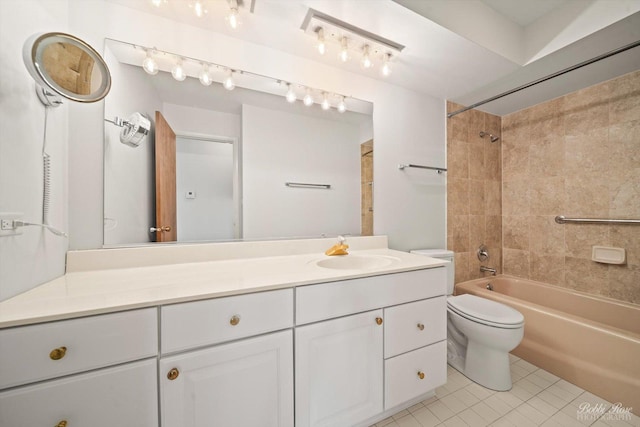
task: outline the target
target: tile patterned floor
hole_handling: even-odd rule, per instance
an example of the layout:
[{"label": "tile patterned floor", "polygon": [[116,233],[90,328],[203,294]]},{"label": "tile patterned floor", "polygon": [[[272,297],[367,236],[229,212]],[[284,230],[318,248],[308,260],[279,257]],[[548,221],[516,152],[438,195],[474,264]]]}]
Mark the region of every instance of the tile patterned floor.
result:
[{"label": "tile patterned floor", "polygon": [[[630,414],[621,414],[616,412],[612,404],[515,356],[510,355],[513,389],[507,392],[495,392],[476,384],[448,365],[448,379],[446,384],[436,390],[436,396],[415,405],[375,424],[375,427],[433,427],[437,426],[458,427],[482,427],[486,426],[505,427],[533,427],[537,426],[552,427],[624,427],[631,426],[640,427],[640,417]],[[592,408],[596,410],[594,414],[578,415],[579,406],[585,402]]]}]

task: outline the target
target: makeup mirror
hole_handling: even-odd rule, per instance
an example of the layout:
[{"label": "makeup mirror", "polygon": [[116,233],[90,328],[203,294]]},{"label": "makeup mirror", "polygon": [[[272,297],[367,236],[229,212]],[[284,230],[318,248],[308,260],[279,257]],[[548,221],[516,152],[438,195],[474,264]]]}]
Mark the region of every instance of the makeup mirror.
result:
[{"label": "makeup mirror", "polygon": [[107,66],[102,57],[94,49],[81,39],[68,34],[57,32],[35,34],[28,39],[23,46],[23,59],[26,67],[37,84],[36,90],[39,98],[45,106],[59,106],[62,102],[62,98],[85,103],[95,102],[104,98],[109,92],[111,85],[111,77]]}]

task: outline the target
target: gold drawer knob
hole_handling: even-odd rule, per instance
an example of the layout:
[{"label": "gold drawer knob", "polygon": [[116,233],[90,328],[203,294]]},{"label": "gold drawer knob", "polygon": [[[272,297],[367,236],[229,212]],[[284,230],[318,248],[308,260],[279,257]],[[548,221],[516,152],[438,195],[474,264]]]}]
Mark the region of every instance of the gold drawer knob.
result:
[{"label": "gold drawer knob", "polygon": [[417,327],[420,331],[423,331],[425,326],[423,325],[425,324],[419,323],[418,322]]},{"label": "gold drawer knob", "polygon": [[383,321],[384,320],[380,317],[376,317],[376,319],[375,320],[377,325],[382,325]]},{"label": "gold drawer knob", "polygon": [[233,315],[230,319],[229,323],[233,326],[234,326],[238,325],[240,321],[240,317],[236,315]]},{"label": "gold drawer knob", "polygon": [[168,372],[167,377],[170,380],[175,380],[179,375],[179,371],[177,368],[173,368]]},{"label": "gold drawer knob", "polygon": [[424,372],[418,371],[417,375],[420,380],[422,380],[426,377],[425,376]]},{"label": "gold drawer knob", "polygon": [[60,421],[58,424],[57,423],[55,427],[67,427],[68,422],[65,420]]},{"label": "gold drawer knob", "polygon": [[49,355],[50,359],[55,360],[59,360],[61,359],[65,356],[67,349],[64,345],[51,351]]}]

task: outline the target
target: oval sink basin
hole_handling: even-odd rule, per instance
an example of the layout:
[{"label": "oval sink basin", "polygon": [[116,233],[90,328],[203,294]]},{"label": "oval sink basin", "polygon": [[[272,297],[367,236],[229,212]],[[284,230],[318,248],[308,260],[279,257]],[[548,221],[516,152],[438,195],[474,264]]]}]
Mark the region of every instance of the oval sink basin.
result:
[{"label": "oval sink basin", "polygon": [[400,259],[394,257],[379,255],[344,255],[342,256],[335,256],[317,261],[316,264],[320,267],[334,269],[352,269],[365,270],[385,267],[400,261]]}]

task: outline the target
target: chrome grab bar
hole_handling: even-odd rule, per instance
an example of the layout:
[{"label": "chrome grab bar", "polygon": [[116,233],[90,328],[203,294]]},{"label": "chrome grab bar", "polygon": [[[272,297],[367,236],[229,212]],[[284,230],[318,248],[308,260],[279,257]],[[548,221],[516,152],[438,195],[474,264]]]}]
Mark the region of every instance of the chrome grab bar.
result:
[{"label": "chrome grab bar", "polygon": [[304,188],[330,189],[331,188],[331,184],[323,184],[303,183],[289,182],[285,182],[285,186],[289,187]]},{"label": "chrome grab bar", "polygon": [[640,219],[617,219],[595,218],[568,218],[562,215],[560,215],[555,217],[555,222],[559,224],[572,223],[599,224],[614,224],[623,225],[640,224]]}]

